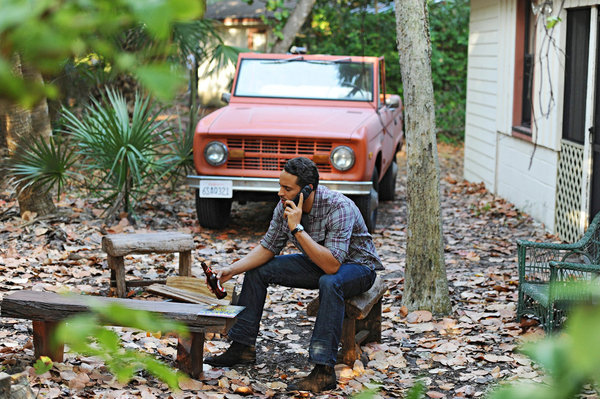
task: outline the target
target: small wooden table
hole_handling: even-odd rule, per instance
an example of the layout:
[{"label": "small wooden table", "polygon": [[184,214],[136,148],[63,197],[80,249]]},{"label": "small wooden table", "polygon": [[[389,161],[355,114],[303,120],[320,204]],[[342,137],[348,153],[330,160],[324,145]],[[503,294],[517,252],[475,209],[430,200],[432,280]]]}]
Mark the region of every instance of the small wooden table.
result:
[{"label": "small wooden table", "polygon": [[[125,279],[124,260],[124,256],[132,254],[165,253],[179,252],[179,276],[191,276],[191,267],[192,261],[191,252],[195,247],[192,235],[178,232],[157,232],[155,233],[121,234],[113,234],[102,237],[102,248],[107,254],[107,258],[108,264],[111,270],[111,282],[116,282],[117,297],[125,297],[127,293],[127,284]],[[156,281],[150,281],[146,285],[154,283]]]},{"label": "small wooden table", "polygon": [[241,306],[222,305],[218,306],[128,299],[77,295],[76,294],[60,295],[56,293],[24,290],[12,293],[4,297],[1,304],[1,316],[33,320],[33,330],[34,355],[36,359],[40,356],[48,356],[54,361],[63,362],[64,344],[51,345],[51,337],[60,321],[76,314],[89,311],[90,300],[102,303],[117,303],[130,309],[147,311],[186,324],[191,335],[187,338],[179,338],[177,349],[177,364],[180,369],[195,378],[201,376],[203,365],[203,352],[205,332],[215,332],[225,334],[235,322],[238,314],[245,308]]}]

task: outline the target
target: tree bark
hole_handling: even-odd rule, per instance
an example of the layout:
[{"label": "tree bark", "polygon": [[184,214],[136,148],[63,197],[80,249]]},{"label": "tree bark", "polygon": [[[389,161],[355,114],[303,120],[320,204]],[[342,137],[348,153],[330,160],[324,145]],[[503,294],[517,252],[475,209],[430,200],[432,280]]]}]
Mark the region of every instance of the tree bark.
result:
[{"label": "tree bark", "polygon": [[[14,155],[19,145],[31,142],[40,138],[49,139],[51,131],[46,98],[44,99],[31,110],[25,109],[18,105],[3,100],[0,106],[0,129],[3,133],[9,155]],[[32,186],[26,189],[17,188],[21,216],[27,211],[36,213],[40,217],[54,212],[56,209],[49,193],[44,192],[41,187]],[[37,71],[24,67],[19,56],[15,55],[13,59],[13,71],[16,76],[22,76],[28,79],[42,81],[41,74]]]},{"label": "tree bark", "polygon": [[284,53],[288,51],[292,43],[311,11],[316,0],[299,0],[296,5],[293,11],[290,15],[282,31],[283,36],[283,40],[277,39],[271,49],[271,53]]},{"label": "tree bark", "polygon": [[395,0],[399,59],[404,90],[405,126],[407,149],[407,192],[408,214],[407,243],[404,289],[402,303],[410,310],[429,310],[436,314],[448,314],[451,309],[445,265],[442,234],[439,160],[437,150],[434,100],[431,70],[431,48],[426,0]]}]

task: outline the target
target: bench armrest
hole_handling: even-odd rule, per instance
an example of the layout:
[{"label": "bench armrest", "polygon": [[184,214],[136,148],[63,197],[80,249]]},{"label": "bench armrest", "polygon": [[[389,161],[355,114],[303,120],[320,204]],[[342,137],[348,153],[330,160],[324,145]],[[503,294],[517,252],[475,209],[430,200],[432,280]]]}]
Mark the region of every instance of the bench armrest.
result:
[{"label": "bench armrest", "polygon": [[600,273],[600,264],[591,264],[579,263],[556,261],[550,261],[549,264],[550,268],[565,269],[575,271],[595,273]]},{"label": "bench armrest", "polygon": [[550,262],[559,262],[575,264],[587,262],[592,263],[589,255],[587,246],[580,243],[570,244],[544,243],[540,243],[525,241],[517,241],[518,255],[518,263],[519,279],[520,283],[533,282],[547,282],[551,280],[550,275],[551,271]]},{"label": "bench armrest", "polygon": [[520,247],[537,248],[546,249],[563,250],[567,250],[565,251],[576,249],[581,246],[579,242],[569,244],[563,243],[557,243],[539,242],[523,240],[517,240],[517,245]]}]

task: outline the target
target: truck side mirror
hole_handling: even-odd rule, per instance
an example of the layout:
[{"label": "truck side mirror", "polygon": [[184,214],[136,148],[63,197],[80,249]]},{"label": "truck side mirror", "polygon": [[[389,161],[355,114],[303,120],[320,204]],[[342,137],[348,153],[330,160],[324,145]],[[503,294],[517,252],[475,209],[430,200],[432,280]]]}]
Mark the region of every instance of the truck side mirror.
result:
[{"label": "truck side mirror", "polygon": [[221,101],[222,101],[227,104],[230,102],[231,93],[225,92],[226,93],[222,93],[221,97]]},{"label": "truck side mirror", "polygon": [[391,108],[398,108],[400,105],[400,96],[396,95],[387,95],[387,105]]}]

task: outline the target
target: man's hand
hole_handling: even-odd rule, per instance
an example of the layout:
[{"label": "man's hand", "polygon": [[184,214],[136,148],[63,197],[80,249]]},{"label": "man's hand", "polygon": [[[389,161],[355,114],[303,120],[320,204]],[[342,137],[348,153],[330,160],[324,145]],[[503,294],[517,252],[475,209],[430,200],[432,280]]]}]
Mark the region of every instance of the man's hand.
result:
[{"label": "man's hand", "polygon": [[286,200],[284,212],[284,217],[286,217],[288,222],[288,226],[291,231],[301,222],[303,201],[304,201],[304,194],[300,193],[298,206],[291,200]]},{"label": "man's hand", "polygon": [[228,266],[215,271],[218,279],[222,284],[231,279],[237,275],[260,266],[266,263],[274,257],[274,253],[268,250],[261,245],[258,245],[251,250],[248,254],[241,259]]},{"label": "man's hand", "polygon": [[228,266],[230,267],[226,267],[219,270],[216,275],[220,282],[222,284],[234,277],[235,274],[232,266]]}]

